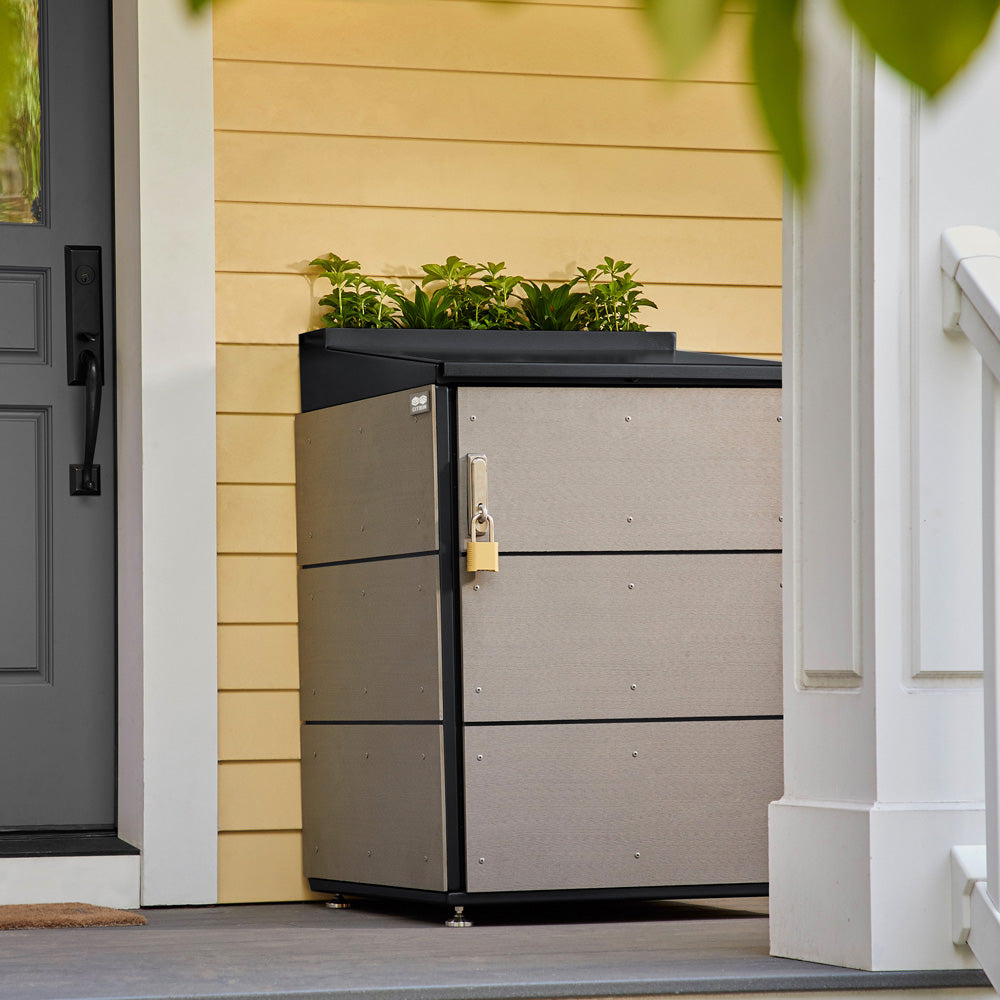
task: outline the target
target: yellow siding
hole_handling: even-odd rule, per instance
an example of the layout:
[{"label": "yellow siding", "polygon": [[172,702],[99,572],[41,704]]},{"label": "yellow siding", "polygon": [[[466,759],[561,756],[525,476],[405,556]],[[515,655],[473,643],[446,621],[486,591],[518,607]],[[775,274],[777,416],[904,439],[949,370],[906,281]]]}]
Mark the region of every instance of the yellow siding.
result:
[{"label": "yellow siding", "polygon": [[297,691],[225,691],[219,693],[219,755],[221,761],[249,760],[296,760],[300,758],[299,735],[299,708]]},{"label": "yellow siding", "polygon": [[293,485],[220,485],[217,490],[218,553],[288,553],[296,550],[295,490]]},{"label": "yellow siding", "polygon": [[311,893],[303,876],[301,831],[269,831],[265,832],[221,832],[219,839],[219,901],[231,903],[265,902],[329,897]]},{"label": "yellow siding", "polygon": [[223,831],[300,830],[302,821],[299,764],[294,761],[242,762],[220,763],[219,776],[219,828]]},{"label": "yellow siding", "polygon": [[288,623],[297,621],[296,566],[295,555],[220,555],[218,559],[218,614],[220,623]]},{"label": "yellow siding", "polygon": [[298,686],[298,647],[297,626],[293,624],[224,624],[219,626],[218,661],[219,690],[295,690]]},{"label": "yellow siding", "polygon": [[294,484],[294,418],[290,416],[236,414],[220,414],[217,419],[217,444],[218,482],[223,483],[267,483]]},{"label": "yellow siding", "polygon": [[453,252],[473,260],[506,260],[510,271],[541,280],[560,279],[608,254],[633,261],[659,311],[641,317],[654,328],[677,330],[681,348],[769,356],[780,353],[780,177],[746,82],[748,2],[728,2],[720,42],[686,80],[662,83],[636,0],[286,0],[238,0],[215,12],[219,539],[220,901],[231,902],[309,898],[302,875],[299,801],[293,418],[299,407],[296,336],[321,322],[316,300],[328,286],[309,273],[308,260],[331,250],[358,259],[371,275],[400,278]]}]

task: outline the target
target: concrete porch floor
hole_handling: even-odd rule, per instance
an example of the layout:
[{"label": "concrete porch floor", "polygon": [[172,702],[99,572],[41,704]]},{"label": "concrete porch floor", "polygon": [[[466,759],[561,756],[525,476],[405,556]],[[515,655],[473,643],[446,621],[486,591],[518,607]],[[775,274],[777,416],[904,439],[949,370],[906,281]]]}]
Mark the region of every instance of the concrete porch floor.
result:
[{"label": "concrete porch floor", "polygon": [[450,1000],[635,996],[735,993],[841,991],[865,989],[928,990],[926,998],[948,995],[973,1000],[994,995],[981,972],[867,973],[769,957],[766,899],[695,902],[601,903],[472,908],[473,929],[446,929],[441,909],[362,902],[347,910],[329,910],[321,903],[146,909],[146,927],[29,930],[0,932],[0,998],[12,1000],[102,1000],[134,998],[309,998],[315,1000]]}]

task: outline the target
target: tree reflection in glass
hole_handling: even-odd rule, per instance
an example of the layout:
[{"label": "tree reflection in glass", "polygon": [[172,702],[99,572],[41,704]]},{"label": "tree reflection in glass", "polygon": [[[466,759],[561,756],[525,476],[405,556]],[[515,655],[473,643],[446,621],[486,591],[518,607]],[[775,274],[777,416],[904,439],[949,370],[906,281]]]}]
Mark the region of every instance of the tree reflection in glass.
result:
[{"label": "tree reflection in glass", "polygon": [[41,113],[38,34],[39,0],[0,0],[0,16],[4,23],[3,41],[7,43],[0,47],[0,56],[6,64],[2,75],[9,99],[0,104],[0,223],[34,224],[42,221],[41,172]]}]

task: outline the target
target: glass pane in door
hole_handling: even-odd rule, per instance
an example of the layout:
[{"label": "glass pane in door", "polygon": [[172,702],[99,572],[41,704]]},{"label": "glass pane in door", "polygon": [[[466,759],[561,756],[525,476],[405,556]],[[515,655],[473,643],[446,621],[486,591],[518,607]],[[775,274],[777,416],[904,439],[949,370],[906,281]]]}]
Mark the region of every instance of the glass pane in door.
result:
[{"label": "glass pane in door", "polygon": [[41,164],[41,106],[39,62],[39,0],[0,0],[0,223],[38,224],[42,219]]}]

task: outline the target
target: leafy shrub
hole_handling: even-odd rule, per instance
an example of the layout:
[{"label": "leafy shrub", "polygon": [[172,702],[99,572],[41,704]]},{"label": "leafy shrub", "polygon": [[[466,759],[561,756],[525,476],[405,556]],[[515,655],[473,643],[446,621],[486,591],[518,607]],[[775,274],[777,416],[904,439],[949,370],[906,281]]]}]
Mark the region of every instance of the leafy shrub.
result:
[{"label": "leafy shrub", "polygon": [[635,320],[639,307],[656,307],[650,299],[642,297],[642,285],[635,280],[630,263],[607,257],[593,269],[578,268],[578,277],[552,286],[504,273],[505,263],[471,264],[452,254],[443,264],[424,264],[419,283],[408,296],[397,282],[384,281],[361,274],[359,261],[347,260],[332,253],[311,262],[331,283],[331,290],[318,301],[329,310],[323,316],[325,326],[349,328],[588,330],[635,331],[647,329]]}]

